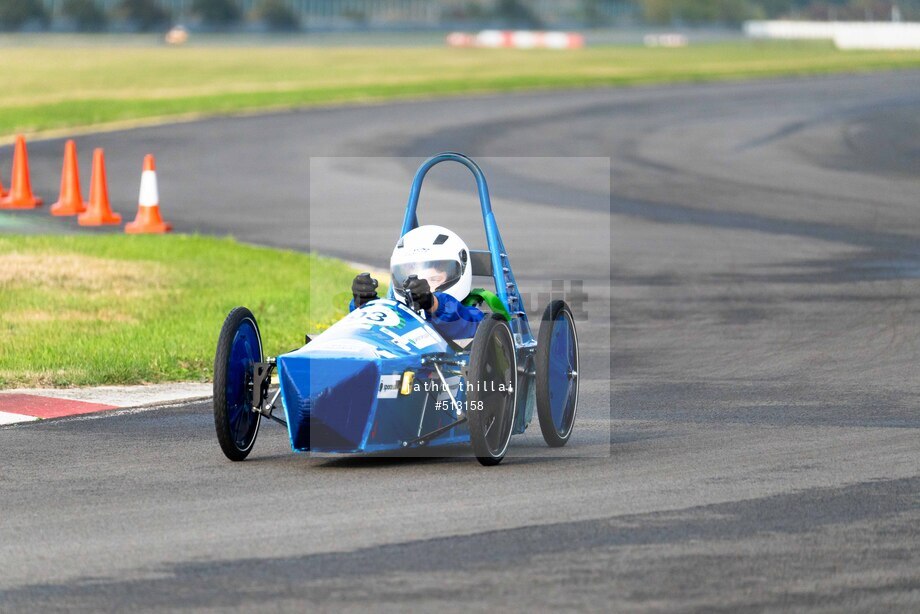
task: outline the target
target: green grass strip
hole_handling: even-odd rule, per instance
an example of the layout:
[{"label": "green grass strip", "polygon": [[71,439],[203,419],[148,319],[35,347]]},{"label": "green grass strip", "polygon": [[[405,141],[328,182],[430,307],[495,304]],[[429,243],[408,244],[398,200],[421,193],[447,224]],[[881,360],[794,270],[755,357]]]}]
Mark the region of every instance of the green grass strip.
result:
[{"label": "green grass strip", "polygon": [[597,47],[574,51],[423,48],[202,47],[198,48],[4,48],[4,81],[0,93],[0,135],[189,114],[215,114],[310,105],[523,90],[729,80],[920,68],[920,51],[840,51],[827,43],[759,42],[749,41],[672,49],[633,47]]},{"label": "green grass strip", "polygon": [[244,245],[230,239],[175,235],[163,236],[9,236],[0,237],[0,387],[120,384],[171,381],[205,381],[210,378],[218,332],[227,313],[238,304],[251,308],[259,322],[267,355],[275,355],[301,346],[306,332],[315,332],[333,323],[346,313],[354,271],[340,261],[308,254]]}]

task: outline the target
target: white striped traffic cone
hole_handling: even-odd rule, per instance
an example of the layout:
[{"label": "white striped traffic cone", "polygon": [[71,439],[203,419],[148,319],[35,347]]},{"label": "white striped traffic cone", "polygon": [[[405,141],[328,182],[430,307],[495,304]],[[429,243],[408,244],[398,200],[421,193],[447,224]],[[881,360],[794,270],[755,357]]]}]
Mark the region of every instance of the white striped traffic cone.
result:
[{"label": "white striped traffic cone", "polygon": [[159,234],[168,232],[172,230],[172,225],[164,222],[160,214],[157,182],[154,155],[148,154],[144,159],[139,195],[139,206],[137,215],[134,221],[125,225],[125,232],[132,234],[152,233]]}]

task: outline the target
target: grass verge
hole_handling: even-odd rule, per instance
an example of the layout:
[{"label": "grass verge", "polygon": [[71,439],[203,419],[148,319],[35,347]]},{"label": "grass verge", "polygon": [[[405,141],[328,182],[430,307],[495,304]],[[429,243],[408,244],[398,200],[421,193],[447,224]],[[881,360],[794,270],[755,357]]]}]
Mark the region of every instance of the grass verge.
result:
[{"label": "grass verge", "polygon": [[4,48],[4,83],[0,91],[0,135],[190,114],[215,114],[329,103],[372,101],[412,97],[539,89],[721,80],[914,68],[920,68],[920,53],[913,51],[839,51],[828,43],[748,42],[697,45],[684,48],[597,47],[576,51],[415,48],[204,47],[200,48]]},{"label": "grass verge", "polygon": [[210,379],[216,340],[225,315],[238,304],[250,307],[259,322],[266,354],[273,355],[301,346],[305,332],[314,332],[334,322],[346,312],[353,269],[333,259],[287,251],[243,245],[231,239],[218,239],[199,236],[4,236],[0,238],[0,387],[121,384]]}]

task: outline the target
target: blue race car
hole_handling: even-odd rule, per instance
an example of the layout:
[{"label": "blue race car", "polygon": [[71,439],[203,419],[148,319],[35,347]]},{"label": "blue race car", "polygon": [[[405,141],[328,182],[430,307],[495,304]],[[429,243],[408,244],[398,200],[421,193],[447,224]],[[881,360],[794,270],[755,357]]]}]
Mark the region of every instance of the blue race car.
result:
[{"label": "blue race car", "polygon": [[[488,313],[475,329],[473,340],[464,346],[438,332],[408,292],[396,292],[392,286],[387,297],[364,303],[299,349],[273,358],[264,356],[257,320],[245,306],[232,310],[224,322],[218,341],[214,371],[214,416],[218,440],[225,455],[234,462],[244,460],[252,450],[263,417],[286,425],[293,451],[353,454],[403,450],[444,445],[469,444],[482,465],[497,465],[504,458],[512,434],[524,433],[536,409],[545,442],[552,447],[565,446],[572,434],[578,399],[578,344],[572,311],[563,300],[554,300],[545,308],[537,341],[534,337],[491,207],[487,183],[477,163],[460,153],[443,153],[426,160],[414,177],[400,237],[419,227],[416,213],[422,182],[429,169],[442,162],[453,161],[465,165],[476,179],[489,250],[469,250],[469,263],[474,277],[492,278],[494,291],[474,288],[462,303],[485,308]],[[270,395],[273,371],[277,370],[279,389]],[[285,419],[273,415],[280,397]]]}]

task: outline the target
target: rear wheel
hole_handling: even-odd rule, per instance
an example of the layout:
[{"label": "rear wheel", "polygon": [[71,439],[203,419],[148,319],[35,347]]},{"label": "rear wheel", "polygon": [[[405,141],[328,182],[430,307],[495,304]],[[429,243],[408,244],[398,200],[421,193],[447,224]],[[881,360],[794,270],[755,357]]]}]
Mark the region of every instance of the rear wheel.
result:
[{"label": "rear wheel", "polygon": [[473,451],[481,464],[489,466],[499,464],[506,453],[512,432],[516,407],[516,357],[513,337],[509,325],[502,317],[494,315],[480,323],[473,339],[467,379],[467,415]]},{"label": "rear wheel", "polygon": [[544,312],[539,332],[536,356],[536,402],[540,427],[545,441],[551,447],[560,447],[565,445],[571,436],[574,424],[578,395],[578,371],[579,365],[578,344],[572,312],[564,301],[557,300],[550,303]]},{"label": "rear wheel", "polygon": [[231,461],[243,461],[251,451],[258,433],[261,415],[252,411],[251,394],[254,364],[263,361],[260,333],[254,315],[246,307],[236,307],[227,317],[220,332],[214,364],[214,379],[213,400],[214,418],[218,441],[224,453]]}]

